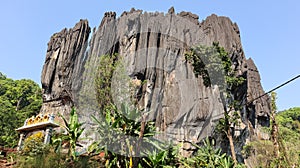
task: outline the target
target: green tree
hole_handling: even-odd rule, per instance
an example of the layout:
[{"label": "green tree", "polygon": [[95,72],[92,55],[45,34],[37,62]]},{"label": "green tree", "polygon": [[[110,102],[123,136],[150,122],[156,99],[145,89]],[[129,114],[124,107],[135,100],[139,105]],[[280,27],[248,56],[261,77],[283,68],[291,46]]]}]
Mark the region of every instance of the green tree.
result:
[{"label": "green tree", "polygon": [[186,60],[193,66],[195,75],[196,77],[201,76],[203,80],[204,85],[208,87],[214,85],[218,85],[220,89],[223,100],[224,114],[224,118],[220,119],[217,129],[220,132],[224,133],[228,139],[233,160],[237,165],[237,161],[234,146],[232,129],[231,128],[232,125],[236,125],[238,124],[240,105],[239,101],[235,99],[232,93],[235,88],[240,85],[244,83],[245,79],[241,76],[237,76],[235,71],[232,68],[232,62],[228,54],[223,47],[219,47],[219,43],[215,42],[210,46],[198,46],[190,49],[185,55]]},{"label": "green tree", "polygon": [[33,81],[28,79],[13,80],[0,73],[0,133],[0,145],[11,147],[16,147],[18,139],[18,135],[15,129],[23,125],[25,120],[33,115],[37,115],[39,111],[42,103],[41,87]]},{"label": "green tree", "polygon": [[288,163],[288,166],[293,167],[299,167],[300,165],[300,146],[298,142],[300,141],[300,109],[299,107],[295,107],[281,112],[278,112],[275,117],[279,128],[279,141],[281,146],[281,150],[283,154],[284,159],[283,161]]}]

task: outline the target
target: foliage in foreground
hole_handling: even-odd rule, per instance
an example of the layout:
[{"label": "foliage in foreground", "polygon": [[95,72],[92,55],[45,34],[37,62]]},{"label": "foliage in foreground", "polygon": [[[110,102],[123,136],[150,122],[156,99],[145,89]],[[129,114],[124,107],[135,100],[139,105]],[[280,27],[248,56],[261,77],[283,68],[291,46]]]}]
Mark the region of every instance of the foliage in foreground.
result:
[{"label": "foliage in foreground", "polygon": [[[115,132],[122,133],[133,136],[139,135],[139,133],[141,126],[138,122],[127,118],[124,116],[133,116],[139,113],[136,111],[130,111],[127,107],[123,105],[121,110],[114,109],[115,114],[108,113],[104,119],[105,120],[96,119],[99,126],[99,135],[105,135],[103,138],[90,146],[88,155],[82,156],[76,156],[76,160],[72,154],[73,153],[65,153],[61,150],[57,150],[57,145],[53,139],[51,145],[44,145],[41,131],[30,136],[25,142],[22,155],[16,156],[17,167],[29,168],[45,168],[56,167],[60,168],[71,167],[99,167],[142,168],[158,168],[195,167],[209,167],[234,168],[233,161],[231,157],[221,153],[221,150],[214,147],[214,141],[207,139],[203,141],[203,147],[195,144],[193,145],[197,148],[197,152],[192,157],[188,158],[182,157],[180,153],[181,144],[175,145],[169,144],[166,146],[163,144],[152,142],[153,148],[147,151],[139,151],[141,152],[145,152],[142,157],[134,157],[130,154],[126,153],[121,154],[120,151],[113,152],[107,147],[111,144],[115,145],[122,144],[119,148],[123,151],[129,152],[136,152],[137,148],[133,148],[134,144],[129,144],[133,142],[122,141],[120,134],[112,133]],[[152,143],[147,141],[147,137],[152,137],[155,133],[153,125],[149,122],[145,128],[144,136],[145,143]],[[68,123],[70,129],[71,122],[78,123],[74,114],[73,114]],[[72,134],[68,134],[68,141],[71,141]],[[76,129],[80,130],[81,125]],[[94,158],[98,156],[98,160]]]},{"label": "foliage in foreground", "polygon": [[55,146],[50,145],[49,146],[45,146],[45,148],[42,153],[40,153],[34,156],[26,155],[16,155],[12,156],[16,162],[16,163],[15,167],[22,168],[54,168],[52,167],[61,168],[84,168],[89,167],[87,168],[99,167],[99,163],[96,162],[89,157],[83,156],[79,157],[76,161],[70,159],[69,155],[64,153],[56,153],[54,147]]},{"label": "foliage in foreground", "polygon": [[[55,152],[54,146],[50,145],[45,147],[43,151],[32,155],[24,154],[20,156],[15,156],[17,163],[16,167],[25,168],[50,168],[55,167],[60,168],[77,167],[75,168],[88,167],[92,168],[95,167],[123,167],[130,168],[128,167],[147,168],[203,168],[216,168],[214,167],[223,168],[233,168],[233,161],[231,157],[221,153],[220,149],[216,149],[212,146],[214,142],[210,142],[206,139],[203,146],[197,146],[198,152],[194,156],[189,158],[185,158],[180,155],[179,150],[180,145],[175,146],[171,147],[166,150],[158,152],[153,151],[146,156],[139,158],[139,162],[137,166],[130,164],[130,157],[124,156],[109,152],[107,155],[102,155],[102,152],[97,155],[79,156],[77,160],[71,160],[67,154]],[[99,159],[95,159],[95,156],[100,156],[103,157]],[[235,167],[244,167],[243,165],[239,165]]]},{"label": "foliage in foreground", "polygon": [[[181,144],[176,145],[162,146],[162,144],[153,142],[153,147],[150,151],[146,151],[142,157],[135,158],[130,155],[123,155],[119,153],[120,151],[115,152],[109,151],[108,144],[122,144],[126,146],[118,146],[123,151],[131,152],[137,149],[132,147],[135,145],[125,141],[122,143],[120,137],[115,135],[119,135],[112,132],[111,130],[133,136],[138,134],[140,130],[140,123],[125,117],[126,116],[132,116],[137,114],[137,111],[130,111],[126,106],[122,106],[122,111],[115,109],[113,116],[110,112],[101,122],[95,118],[98,122],[100,135],[105,135],[101,140],[95,143],[90,146],[88,155],[83,156],[79,156],[74,159],[73,153],[64,153],[60,150],[56,150],[57,147],[53,140],[51,145],[44,145],[41,131],[30,136],[25,142],[22,155],[17,157],[17,167],[30,168],[28,167],[40,168],[57,167],[61,168],[68,167],[110,167],[131,168],[135,167],[140,168],[158,168],[162,167],[166,168],[179,167],[213,167],[230,168],[234,167],[233,161],[231,157],[221,153],[221,150],[214,147],[214,141],[207,138],[203,143],[203,146],[201,146],[194,144],[198,150],[192,157],[188,158],[181,157],[180,150]],[[152,123],[150,123],[145,127],[144,138],[153,136],[155,133]],[[71,122],[78,123],[74,114],[73,114],[68,123],[70,129]],[[69,138],[68,141],[72,141],[73,134],[68,134]],[[95,155],[101,158],[99,159],[95,159]],[[80,130],[81,125],[76,129]]]},{"label": "foliage in foreground", "polygon": [[84,130],[83,125],[83,123],[79,123],[78,118],[78,116],[76,112],[75,108],[72,108],[71,112],[70,113],[70,117],[69,122],[61,115],[60,115],[63,120],[65,125],[64,128],[66,129],[67,133],[67,135],[65,139],[69,142],[70,148],[69,147],[69,152],[71,155],[73,160],[76,160],[77,158],[76,153],[76,149],[77,143],[79,139],[79,138]]},{"label": "foliage in foreground", "polygon": [[[143,145],[152,145],[152,148],[149,148],[143,151],[136,151],[139,149],[134,147],[140,144],[134,144],[134,142],[138,143],[140,141],[126,141],[123,135],[133,136],[138,137],[141,126],[140,122],[128,119],[126,116],[134,116],[140,113],[136,110],[130,111],[124,104],[121,110],[115,109],[113,114],[108,111],[106,113],[106,117],[102,120],[95,118],[99,127],[99,134],[101,138],[93,147],[90,151],[95,153],[103,151],[105,152],[106,166],[109,167],[149,167],[149,168],[156,167],[229,167],[227,168],[234,167],[233,159],[225,154],[222,154],[220,149],[215,149],[214,142],[207,139],[203,142],[203,146],[201,146],[194,144],[198,150],[193,157],[187,158],[182,157],[180,153],[181,145],[165,144],[147,138],[152,136],[156,133],[152,122],[148,122],[146,126],[143,138]],[[141,158],[135,158],[130,155],[130,152],[136,153],[140,152],[144,154]],[[110,151],[112,146],[117,146],[118,151],[114,152]],[[123,150],[124,155],[120,155]]]},{"label": "foliage in foreground", "polygon": [[197,167],[202,167],[213,168],[217,167],[224,168],[243,167],[245,166],[241,164],[234,165],[234,161],[231,157],[226,155],[226,154],[221,152],[221,149],[216,148],[214,147],[215,143],[214,139],[210,140],[207,137],[203,142],[203,146],[194,145],[196,146],[198,150],[196,154],[193,157],[189,158],[185,158],[182,163],[182,160],[181,163],[186,167],[192,168]]}]

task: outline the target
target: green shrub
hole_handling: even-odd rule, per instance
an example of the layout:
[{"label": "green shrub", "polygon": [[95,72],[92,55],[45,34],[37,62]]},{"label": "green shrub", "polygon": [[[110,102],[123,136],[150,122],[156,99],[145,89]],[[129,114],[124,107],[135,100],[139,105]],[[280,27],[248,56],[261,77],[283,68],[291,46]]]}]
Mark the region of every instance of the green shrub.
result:
[{"label": "green shrub", "polygon": [[[195,144],[193,145],[197,147],[197,151],[195,155],[194,155],[190,158],[185,158],[181,160],[181,163],[186,167],[194,168],[195,167],[200,167],[213,168],[217,167],[224,168],[231,168],[235,167],[233,159],[229,156],[228,156],[224,153],[222,153],[220,149],[214,147],[215,143],[214,140],[209,140],[207,137],[203,142],[203,146],[200,146]],[[243,167],[242,163],[235,166]]]},{"label": "green shrub", "polygon": [[34,134],[25,139],[24,144],[22,150],[22,154],[25,155],[32,156],[36,156],[42,154],[48,150],[46,145],[43,143],[44,137],[43,133],[42,132],[38,132]]}]

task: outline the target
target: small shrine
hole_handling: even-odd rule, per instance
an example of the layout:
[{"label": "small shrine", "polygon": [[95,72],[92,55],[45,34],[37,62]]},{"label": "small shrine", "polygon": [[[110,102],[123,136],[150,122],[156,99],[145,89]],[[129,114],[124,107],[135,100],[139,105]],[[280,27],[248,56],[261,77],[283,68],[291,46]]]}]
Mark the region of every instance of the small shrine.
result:
[{"label": "small shrine", "polygon": [[44,144],[46,144],[50,143],[51,135],[53,128],[59,127],[59,125],[54,122],[54,120],[55,116],[52,114],[45,114],[47,115],[40,114],[35,117],[33,116],[30,118],[26,119],[23,126],[15,130],[18,131],[20,134],[20,138],[18,144],[17,150],[21,150],[23,145],[23,142],[29,134],[40,131],[41,132],[43,132],[44,136]]}]

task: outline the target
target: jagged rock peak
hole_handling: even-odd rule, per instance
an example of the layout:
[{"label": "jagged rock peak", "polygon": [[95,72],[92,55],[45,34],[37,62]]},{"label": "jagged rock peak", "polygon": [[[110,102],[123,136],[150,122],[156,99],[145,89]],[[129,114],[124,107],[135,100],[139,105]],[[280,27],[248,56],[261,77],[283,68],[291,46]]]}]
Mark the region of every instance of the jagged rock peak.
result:
[{"label": "jagged rock peak", "polygon": [[[177,14],[177,15],[182,17],[185,18],[189,19],[190,21],[196,24],[199,24],[199,16],[190,12],[183,11]],[[133,8],[128,12],[129,11],[124,11],[121,15],[121,17],[124,16],[131,14],[136,13],[142,14],[143,12],[143,10],[137,10]],[[168,10],[168,13],[166,14],[175,14],[175,10],[173,6]],[[156,16],[160,14],[166,15],[164,14],[166,13],[156,12],[149,12],[150,15],[152,15]],[[145,13],[147,13],[146,11]]]},{"label": "jagged rock peak", "polygon": [[121,17],[131,14],[136,13],[143,13],[143,10],[138,10],[140,9],[136,10],[135,8],[130,8],[132,9],[128,12],[129,11],[124,11],[121,15]]},{"label": "jagged rock peak", "polygon": [[100,24],[100,27],[104,25],[105,23],[109,23],[111,21],[116,19],[116,12],[106,12],[105,11],[104,16]]},{"label": "jagged rock peak", "polygon": [[211,41],[208,42],[211,43],[215,41],[218,41],[226,50],[228,52],[236,51],[241,53],[241,54],[244,58],[244,52],[243,54],[242,47],[240,33],[238,25],[230,20],[230,18],[222,16],[218,16],[215,14],[209,15],[206,19],[201,22],[201,27],[204,31],[205,34],[211,38],[207,38]]},{"label": "jagged rock peak", "polygon": [[174,14],[175,12],[175,10],[173,6],[168,10],[168,14]]},{"label": "jagged rock peak", "polygon": [[190,21],[196,24],[200,24],[198,18],[199,20],[199,16],[190,12],[183,11],[179,13],[179,17],[180,15],[181,17],[189,19]]},{"label": "jagged rock peak", "polygon": [[112,11],[108,12],[105,12],[104,17],[107,18],[114,18],[115,20],[116,16],[116,12],[110,12]]}]

